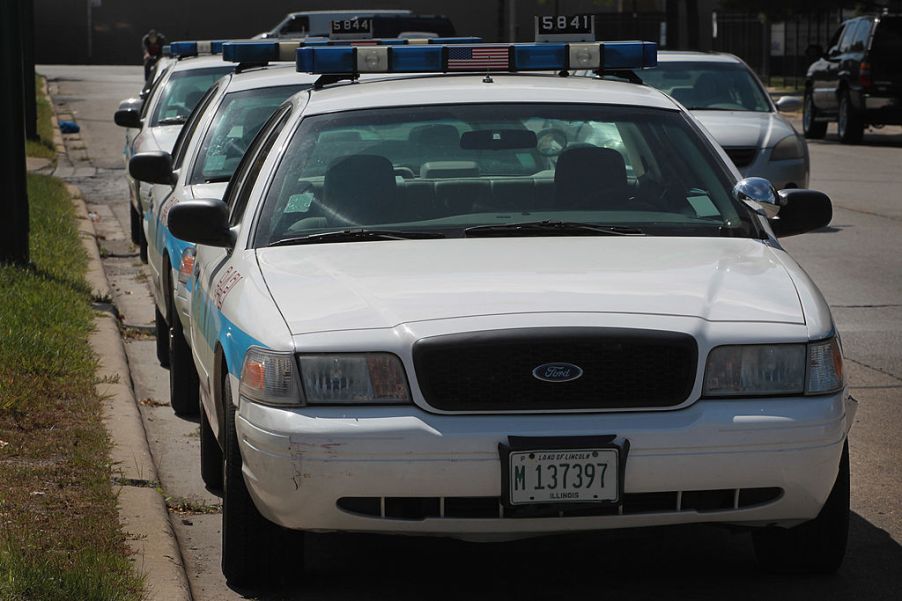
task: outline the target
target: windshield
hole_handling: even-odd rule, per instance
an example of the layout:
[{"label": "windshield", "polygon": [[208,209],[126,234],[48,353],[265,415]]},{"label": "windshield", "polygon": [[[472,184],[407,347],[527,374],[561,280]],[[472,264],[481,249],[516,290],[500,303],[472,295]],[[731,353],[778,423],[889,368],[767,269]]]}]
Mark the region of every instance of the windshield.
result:
[{"label": "windshield", "polygon": [[644,82],[670,95],[689,110],[725,110],[770,112],[771,108],[766,95],[754,76],[744,64],[734,63],[688,62],[659,62],[656,68],[641,72],[641,77]]},{"label": "windshield", "polygon": [[175,125],[185,123],[194,108],[209,88],[220,78],[234,69],[231,65],[222,66],[173,72],[162,91],[151,120],[151,127],[170,124]]},{"label": "windshield", "polygon": [[265,122],[282,102],[290,96],[310,86],[307,85],[291,85],[256,89],[230,93],[224,97],[205,136],[197,156],[192,173],[190,184],[225,182],[229,180],[248,147]]},{"label": "windshield", "polygon": [[[520,104],[433,106],[372,109],[313,116],[304,118],[285,151],[265,199],[255,239],[258,247],[311,234],[360,228],[462,236],[475,227],[549,221],[580,225],[585,232],[585,224],[640,229],[642,233],[676,235],[754,235],[748,213],[731,200],[729,174],[683,116],[675,111],[594,105]],[[550,235],[570,230],[557,227],[540,229]]]}]

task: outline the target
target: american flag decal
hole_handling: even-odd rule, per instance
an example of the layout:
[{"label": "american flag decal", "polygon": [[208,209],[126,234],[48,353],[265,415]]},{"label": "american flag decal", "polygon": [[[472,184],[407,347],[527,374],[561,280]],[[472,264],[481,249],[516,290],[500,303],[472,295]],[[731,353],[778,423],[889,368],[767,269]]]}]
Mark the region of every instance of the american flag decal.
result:
[{"label": "american flag decal", "polygon": [[471,71],[504,70],[509,69],[509,46],[501,47],[449,47],[447,65],[448,71]]}]

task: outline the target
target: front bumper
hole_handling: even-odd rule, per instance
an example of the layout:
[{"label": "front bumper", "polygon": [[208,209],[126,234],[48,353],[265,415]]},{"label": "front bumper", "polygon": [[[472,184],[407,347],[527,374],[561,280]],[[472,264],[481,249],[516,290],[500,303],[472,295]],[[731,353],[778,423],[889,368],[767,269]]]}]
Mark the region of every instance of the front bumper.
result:
[{"label": "front bumper", "polygon": [[[703,400],[676,411],[550,415],[435,415],[413,407],[273,409],[241,400],[236,424],[244,465],[244,477],[256,506],[269,520],[292,529],[441,535],[465,538],[508,538],[599,529],[709,522],[751,525],[779,524],[788,526],[816,517],[837,476],[841,452],[854,416],[856,403],[844,392],[833,396],[783,399]],[[435,516],[418,519],[393,519],[384,512],[386,500],[418,498],[447,499],[500,497],[502,476],[498,445],[510,436],[579,436],[610,434],[631,441],[623,483],[624,495],[676,491],[678,498],[687,492],[779,488],[783,493],[769,502],[742,508],[738,505],[711,511],[675,507],[639,513],[569,517],[512,518],[502,516],[472,518]],[[379,515],[364,515],[338,508],[339,498],[377,498],[383,509]]]}]

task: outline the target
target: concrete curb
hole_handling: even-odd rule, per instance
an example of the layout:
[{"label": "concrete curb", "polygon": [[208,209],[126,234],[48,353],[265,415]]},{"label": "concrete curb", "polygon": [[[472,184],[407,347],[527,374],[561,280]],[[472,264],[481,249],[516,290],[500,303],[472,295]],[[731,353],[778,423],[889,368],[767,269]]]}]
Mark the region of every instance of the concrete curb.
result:
[{"label": "concrete curb", "polygon": [[[90,344],[98,359],[96,391],[103,401],[103,419],[112,443],[110,458],[114,475],[114,490],[117,494],[119,517],[136,568],[145,578],[144,600],[153,601],[191,601],[192,597],[184,563],[163,497],[158,491],[159,482],[140,412],[133,391],[127,359],[114,308],[109,303],[112,297],[100,257],[95,229],[80,192],[75,186],[66,185],[74,203],[78,230],[88,257],[87,281],[99,308],[108,310],[95,317],[95,330],[90,337]],[[59,133],[55,118],[55,141]]]}]

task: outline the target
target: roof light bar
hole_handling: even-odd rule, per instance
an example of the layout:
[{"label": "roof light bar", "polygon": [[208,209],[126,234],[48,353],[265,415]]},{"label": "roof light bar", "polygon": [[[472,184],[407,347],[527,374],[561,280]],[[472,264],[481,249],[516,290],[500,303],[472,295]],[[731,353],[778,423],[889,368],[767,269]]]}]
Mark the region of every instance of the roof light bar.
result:
[{"label": "roof light bar", "polygon": [[628,70],[654,67],[657,63],[657,46],[654,42],[631,41],[627,42],[602,42],[559,44],[544,43],[534,44],[470,44],[450,45],[439,43],[434,45],[355,47],[326,47],[309,45],[298,48],[296,65],[299,72],[318,74],[477,72],[557,71],[575,69],[600,70]]},{"label": "roof light bar", "polygon": [[168,52],[170,56],[180,58],[202,55],[220,54],[223,50],[224,40],[210,40],[208,41],[185,41],[173,42],[168,45]]},{"label": "roof light bar", "polygon": [[242,63],[262,63],[274,61],[296,61],[296,52],[299,48],[308,47],[324,48],[339,47],[348,48],[352,47],[393,46],[421,46],[433,44],[437,45],[476,44],[481,43],[481,38],[471,37],[404,39],[397,38],[379,39],[333,40],[321,37],[316,37],[298,41],[237,41],[224,43],[222,52],[224,61]]}]

